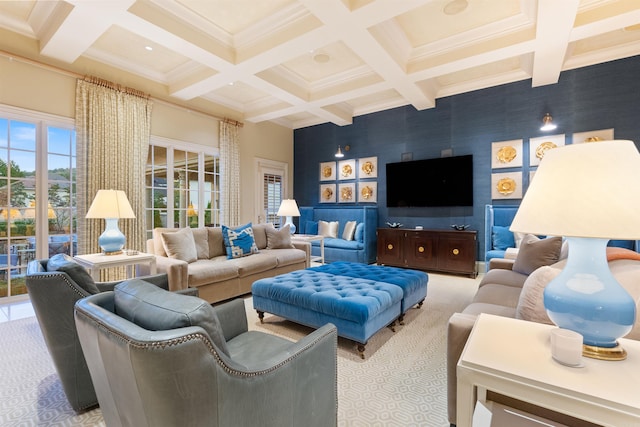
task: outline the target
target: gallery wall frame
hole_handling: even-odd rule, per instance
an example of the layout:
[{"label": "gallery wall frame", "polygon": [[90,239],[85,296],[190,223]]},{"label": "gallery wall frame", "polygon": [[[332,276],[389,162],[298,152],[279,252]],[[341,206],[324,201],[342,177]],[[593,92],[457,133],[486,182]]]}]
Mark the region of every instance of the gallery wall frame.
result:
[{"label": "gallery wall frame", "polygon": [[365,181],[358,183],[358,196],[357,198],[359,203],[377,203],[377,182]]},{"label": "gallery wall frame", "polygon": [[338,203],[355,203],[356,200],[355,183],[340,183],[338,186]]},{"label": "gallery wall frame", "polygon": [[504,200],[521,199],[523,194],[522,181],[522,171],[515,172],[493,173],[491,176],[491,180],[492,200]]},{"label": "gallery wall frame", "polygon": [[565,134],[557,134],[559,135],[554,135],[532,138],[529,141],[529,160],[530,166],[535,166],[539,165],[542,158],[547,151],[565,145]]},{"label": "gallery wall frame", "polygon": [[337,171],[339,180],[350,180],[356,178],[356,159],[351,159],[349,160],[343,160],[338,162],[338,167]]},{"label": "gallery wall frame", "polygon": [[605,129],[590,131],[574,133],[572,136],[572,143],[574,144],[590,142],[605,141],[616,139],[614,137],[614,128],[609,129]]},{"label": "gallery wall frame", "polygon": [[519,167],[523,167],[523,142],[522,138],[517,140],[502,141],[496,142],[492,142],[492,169]]},{"label": "gallery wall frame", "polygon": [[334,183],[332,184],[320,184],[320,203],[336,203],[336,184]]},{"label": "gallery wall frame", "polygon": [[336,161],[331,161],[329,162],[320,162],[320,181],[336,181]]},{"label": "gallery wall frame", "polygon": [[377,178],[378,174],[378,164],[376,156],[372,157],[367,157],[358,159],[358,178],[361,179]]}]

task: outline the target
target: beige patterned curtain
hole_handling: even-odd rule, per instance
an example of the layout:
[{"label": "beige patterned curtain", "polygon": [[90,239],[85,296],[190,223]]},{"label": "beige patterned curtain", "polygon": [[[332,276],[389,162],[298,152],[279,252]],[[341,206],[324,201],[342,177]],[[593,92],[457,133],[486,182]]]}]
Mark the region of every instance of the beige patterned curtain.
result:
[{"label": "beige patterned curtain", "polygon": [[104,220],[85,219],[86,213],[98,189],[112,189],[125,191],[135,214],[136,219],[119,219],[119,227],[127,239],[126,248],[144,251],[146,242],[144,217],[145,168],[149,143],[152,104],[149,97],[138,91],[120,86],[97,78],[88,78],[77,80],[76,97],[77,166],[77,213],[79,254],[100,252],[98,238],[104,230],[105,225]]},{"label": "beige patterned curtain", "polygon": [[235,226],[239,225],[240,217],[240,177],[239,154],[240,149],[239,138],[239,128],[241,124],[237,122],[229,120],[220,121],[219,132],[220,148],[221,214],[221,224],[229,226]]}]

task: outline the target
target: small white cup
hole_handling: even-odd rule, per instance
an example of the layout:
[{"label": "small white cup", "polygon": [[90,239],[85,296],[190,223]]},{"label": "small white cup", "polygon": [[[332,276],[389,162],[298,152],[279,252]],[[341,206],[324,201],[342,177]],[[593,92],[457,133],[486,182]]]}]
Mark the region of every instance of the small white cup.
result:
[{"label": "small white cup", "polygon": [[574,331],[561,328],[551,329],[550,335],[552,356],[557,362],[570,366],[580,366],[582,363],[583,339],[582,335]]}]

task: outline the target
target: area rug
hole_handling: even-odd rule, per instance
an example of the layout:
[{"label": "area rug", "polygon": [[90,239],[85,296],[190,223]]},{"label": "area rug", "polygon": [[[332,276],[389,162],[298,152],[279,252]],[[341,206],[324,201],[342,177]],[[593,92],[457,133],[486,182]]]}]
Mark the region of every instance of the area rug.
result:
[{"label": "area rug", "polygon": [[[462,309],[470,300],[477,289],[477,280],[431,274],[425,303],[420,309],[412,308],[406,313],[404,325],[398,325],[395,332],[386,328],[373,336],[366,347],[364,361],[360,358],[352,341],[339,338],[338,357],[338,425],[346,427],[404,426],[448,427],[446,411],[446,323],[451,314]],[[0,349],[0,426],[105,426],[99,408],[80,414],[74,413],[67,401],[45,345],[35,317],[0,323],[0,335],[2,342]],[[269,314],[265,315],[264,324],[260,323],[250,297],[245,299],[250,329],[264,331],[295,340],[309,333],[310,329]]]}]

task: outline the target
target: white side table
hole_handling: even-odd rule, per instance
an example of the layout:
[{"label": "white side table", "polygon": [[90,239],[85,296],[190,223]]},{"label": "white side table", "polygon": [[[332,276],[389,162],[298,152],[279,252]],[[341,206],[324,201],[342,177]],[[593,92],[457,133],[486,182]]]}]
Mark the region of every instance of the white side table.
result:
[{"label": "white side table", "polygon": [[297,240],[305,242],[320,241],[320,256],[311,256],[309,261],[319,262],[324,265],[324,236],[320,235],[297,234],[292,235],[292,240]]},{"label": "white side table", "polygon": [[629,352],[625,361],[605,361],[587,358],[583,358],[584,367],[574,368],[564,366],[552,360],[549,335],[554,326],[485,314],[480,314],[465,347],[457,366],[457,427],[468,427],[472,426],[472,415],[477,400],[484,400],[488,390],[599,425],[615,427],[626,426],[640,426],[640,395],[637,390],[640,379],[640,341],[621,339],[620,344]]},{"label": "white side table", "polygon": [[124,254],[116,255],[105,255],[101,253],[81,255],[73,256],[77,263],[86,268],[95,281],[100,281],[100,270],[105,268],[118,267],[123,266],[127,267],[127,277],[134,277],[134,266],[140,264],[148,264],[150,269],[150,274],[157,274],[155,255],[141,252],[135,255],[128,255]]}]

